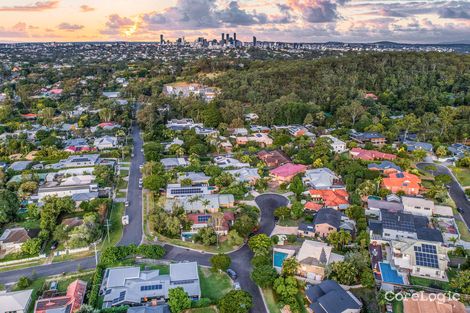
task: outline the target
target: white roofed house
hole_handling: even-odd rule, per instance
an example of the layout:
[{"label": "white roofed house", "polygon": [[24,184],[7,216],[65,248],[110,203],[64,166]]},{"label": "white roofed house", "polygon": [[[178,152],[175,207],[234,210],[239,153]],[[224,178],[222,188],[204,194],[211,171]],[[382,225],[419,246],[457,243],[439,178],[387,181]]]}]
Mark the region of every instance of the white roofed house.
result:
[{"label": "white roofed house", "polygon": [[392,256],[392,264],[396,267],[399,272],[421,277],[447,281],[448,279],[446,272],[448,268],[449,259],[447,254],[448,249],[439,243],[417,240],[403,239],[399,241],[391,241],[390,245]]},{"label": "white roofed house", "polygon": [[112,149],[117,147],[118,145],[118,141],[117,137],[111,136],[106,136],[108,135],[99,138],[96,138],[93,145],[99,150]]},{"label": "white roofed house", "polygon": [[317,189],[333,189],[344,188],[344,185],[341,180],[339,176],[337,176],[334,172],[327,168],[316,168],[318,169],[307,170],[302,180],[305,185],[312,188]]},{"label": "white roofed house", "polygon": [[420,215],[429,217],[433,215],[435,207],[434,203],[432,200],[424,199],[426,198],[414,197],[402,196],[401,198],[404,209],[404,212],[408,212],[415,215]]},{"label": "white roofed house", "polygon": [[234,196],[231,194],[205,194],[201,195],[188,196],[175,198],[167,198],[164,207],[165,211],[171,211],[176,206],[181,207],[188,213],[194,212],[199,213],[212,212],[210,213],[218,212],[222,208],[229,208],[234,206]]},{"label": "white roofed house", "polygon": [[169,170],[175,168],[179,166],[184,167],[189,166],[190,164],[187,158],[164,158],[159,161],[164,165],[165,170]]},{"label": "white roofed house", "polygon": [[225,171],[233,176],[237,182],[244,183],[248,183],[252,185],[256,184],[257,181],[261,178],[259,174],[258,173],[258,169],[256,168],[251,168],[245,167],[247,168],[242,168],[230,170]]},{"label": "white roofed house", "polygon": [[188,262],[186,263],[180,263],[170,264],[169,274],[165,275],[160,274],[160,270],[153,270],[145,271],[140,269],[140,267],[131,267],[131,266],[111,268],[106,269],[101,287],[100,293],[104,295],[103,304],[103,308],[125,305],[134,306],[142,305],[153,300],[164,300],[168,299],[169,290],[181,286],[192,300],[198,300],[201,296],[201,292],[198,271],[198,267],[196,262]]},{"label": "white roofed house", "polygon": [[11,292],[1,291],[0,294],[0,313],[27,313],[29,307],[31,303],[31,296],[34,289],[27,289],[29,290],[15,291]]},{"label": "white roofed house", "polygon": [[341,153],[347,150],[347,148],[346,143],[333,136],[329,135],[323,135],[320,137],[324,137],[330,139],[330,144],[332,151],[337,153]]}]

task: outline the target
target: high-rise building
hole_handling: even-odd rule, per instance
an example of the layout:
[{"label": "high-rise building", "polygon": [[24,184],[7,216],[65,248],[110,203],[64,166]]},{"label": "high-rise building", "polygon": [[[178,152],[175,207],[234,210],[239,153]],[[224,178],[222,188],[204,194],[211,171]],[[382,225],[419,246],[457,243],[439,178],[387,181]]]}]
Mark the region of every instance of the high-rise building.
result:
[{"label": "high-rise building", "polygon": [[234,31],[233,39],[236,44],[237,38],[236,31],[235,33]]},{"label": "high-rise building", "polygon": [[162,34],[160,34],[160,42],[161,44],[164,43],[164,35]]},{"label": "high-rise building", "polygon": [[221,33],[221,43],[224,43],[225,38],[225,34],[223,33]]},{"label": "high-rise building", "polygon": [[253,46],[256,46],[257,44],[257,40],[256,36],[253,36]]},{"label": "high-rise building", "polygon": [[226,42],[229,42],[230,40],[230,36],[228,32],[226,35]]}]

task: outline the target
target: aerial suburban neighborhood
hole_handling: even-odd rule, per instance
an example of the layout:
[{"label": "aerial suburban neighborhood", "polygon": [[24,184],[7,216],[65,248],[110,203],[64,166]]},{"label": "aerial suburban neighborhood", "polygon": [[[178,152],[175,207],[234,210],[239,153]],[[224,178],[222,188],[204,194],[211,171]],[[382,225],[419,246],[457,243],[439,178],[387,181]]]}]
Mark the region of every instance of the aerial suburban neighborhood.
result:
[{"label": "aerial suburban neighborhood", "polygon": [[[224,30],[219,38],[209,40],[204,32],[195,40],[165,38],[147,41],[0,43],[0,313],[289,313],[462,313],[470,311],[470,50],[469,45],[428,45],[387,43],[361,44],[260,41],[261,34],[243,42],[233,30]],[[163,24],[175,14],[190,18],[175,8],[168,8],[162,16],[141,16],[139,22]],[[213,13],[219,19],[249,14],[233,0],[227,10]],[[133,21],[116,16],[107,23],[108,33],[119,24],[131,25]],[[261,19],[272,21],[282,17],[262,14],[245,21],[247,26]],[[29,12],[41,11],[48,1],[23,7]],[[287,6],[278,4],[287,21],[291,18]],[[0,16],[21,6],[0,7]],[[336,1],[333,6],[349,6],[348,1]],[[83,5],[82,12],[94,12],[94,8]],[[61,25],[73,32],[75,25]],[[0,39],[4,30],[0,21]]]}]

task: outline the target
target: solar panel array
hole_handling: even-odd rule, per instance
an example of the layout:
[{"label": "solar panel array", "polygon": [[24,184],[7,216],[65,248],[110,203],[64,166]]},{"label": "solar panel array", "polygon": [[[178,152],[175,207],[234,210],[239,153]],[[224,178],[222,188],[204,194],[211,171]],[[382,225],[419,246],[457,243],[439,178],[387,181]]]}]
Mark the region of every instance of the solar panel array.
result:
[{"label": "solar panel array", "polygon": [[126,291],[122,291],[121,293],[120,291],[119,297],[114,299],[113,299],[112,303],[114,304],[120,302],[124,300],[126,293]]},{"label": "solar panel array", "polygon": [[170,192],[172,195],[176,195],[193,194],[202,194],[204,191],[200,188],[182,188],[180,189],[171,189]]},{"label": "solar panel array", "polygon": [[419,266],[424,266],[434,268],[439,268],[439,266],[436,246],[427,244],[423,244],[420,246],[415,246],[414,248],[416,259],[416,264]]},{"label": "solar panel array", "polygon": [[413,216],[409,214],[405,214],[397,212],[392,213],[385,210],[381,210],[382,220],[382,224],[384,229],[392,229],[402,231],[411,232],[415,232],[416,230]]},{"label": "solar panel array", "polygon": [[211,215],[200,215],[202,216],[198,216],[198,223],[205,223],[209,221],[211,217]]}]

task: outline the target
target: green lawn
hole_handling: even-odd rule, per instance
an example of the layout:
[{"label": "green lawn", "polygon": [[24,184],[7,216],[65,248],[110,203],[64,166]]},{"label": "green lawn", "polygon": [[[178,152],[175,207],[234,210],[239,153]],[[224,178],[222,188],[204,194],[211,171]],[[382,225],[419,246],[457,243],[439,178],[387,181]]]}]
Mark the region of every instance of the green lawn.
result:
[{"label": "green lawn", "polygon": [[363,302],[366,307],[367,305],[367,312],[380,312],[380,310],[377,302],[376,293],[375,289],[367,288],[355,288],[350,290],[357,298]]},{"label": "green lawn", "polygon": [[218,300],[232,289],[232,283],[230,279],[227,274],[223,273],[215,273],[206,268],[199,267],[199,273],[201,289],[202,297],[205,298],[209,298],[214,301],[218,301]]},{"label": "green lawn", "polygon": [[420,277],[410,276],[409,280],[411,285],[427,287],[444,290],[449,290],[449,283],[444,281],[441,281],[430,279]]},{"label": "green lawn", "polygon": [[470,168],[452,167],[450,167],[452,171],[460,183],[463,187],[470,186]]},{"label": "green lawn", "polygon": [[262,289],[263,296],[269,311],[269,313],[280,313],[280,310],[276,302],[274,293],[272,289],[270,288],[265,288],[267,289]]},{"label": "green lawn", "polygon": [[460,236],[462,240],[470,242],[470,232],[467,227],[464,221],[457,220],[456,221],[460,235]]},{"label": "green lawn", "polygon": [[393,313],[403,313],[403,302],[401,301],[395,301],[392,303],[392,307]]},{"label": "green lawn", "polygon": [[219,247],[215,246],[207,246],[200,244],[194,243],[187,241],[179,240],[181,239],[168,238],[162,235],[158,234],[157,235],[158,239],[163,242],[167,242],[174,245],[190,248],[204,251],[214,253],[227,253],[233,251],[236,247],[229,245],[227,241],[225,241],[219,244]]},{"label": "green lawn", "polygon": [[184,311],[186,313],[217,313],[218,311],[213,307],[205,307],[203,308],[195,308]]},{"label": "green lawn", "polygon": [[147,268],[149,270],[156,270],[158,269],[161,275],[165,275],[169,274],[169,266],[167,265],[157,265],[141,264],[141,269]]},{"label": "green lawn", "polygon": [[66,292],[67,288],[69,285],[69,284],[78,279],[79,279],[88,283],[90,283],[92,280],[94,274],[92,273],[84,273],[84,274],[77,277],[69,278],[61,279],[63,280],[58,280],[58,291],[61,292]]},{"label": "green lawn", "polygon": [[103,239],[103,243],[101,249],[103,249],[109,246],[113,246],[121,239],[122,235],[123,227],[121,219],[125,211],[125,207],[123,203],[114,203],[109,219],[110,220],[109,235],[109,241],[108,239],[106,229],[105,232],[105,238]]},{"label": "green lawn", "polygon": [[120,170],[120,176],[123,177],[127,177],[129,174],[129,170]]}]

